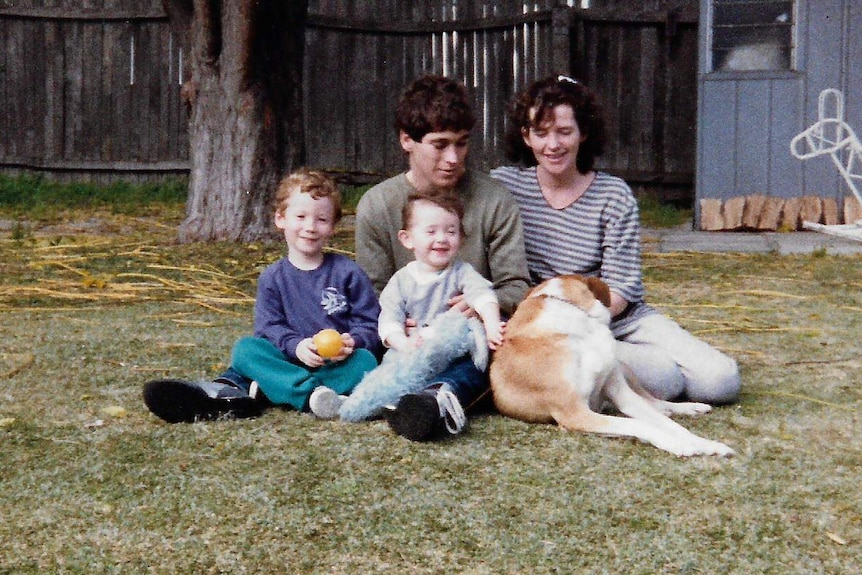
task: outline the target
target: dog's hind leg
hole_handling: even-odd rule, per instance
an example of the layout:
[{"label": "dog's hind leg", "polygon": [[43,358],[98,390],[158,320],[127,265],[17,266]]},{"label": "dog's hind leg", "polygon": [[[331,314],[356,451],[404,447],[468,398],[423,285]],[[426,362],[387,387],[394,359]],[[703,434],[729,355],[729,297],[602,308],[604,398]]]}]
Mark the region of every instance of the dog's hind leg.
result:
[{"label": "dog's hind leg", "polygon": [[692,416],[702,415],[711,412],[712,408],[709,404],[696,402],[672,402],[659,399],[646,390],[631,370],[621,365],[625,378],[632,390],[645,399],[664,415],[671,416],[675,415]]},{"label": "dog's hind leg", "polygon": [[674,402],[662,400],[657,398],[644,388],[635,380],[628,380],[631,388],[639,395],[649,402],[653,407],[666,416],[680,415],[685,416],[696,416],[706,414],[712,411],[712,407],[709,404],[697,402]]},{"label": "dog's hind leg", "polygon": [[708,404],[697,402],[673,402],[652,398],[654,400],[653,405],[663,414],[669,416],[679,415],[686,416],[697,416],[706,414],[712,411],[712,407]]},{"label": "dog's hind leg", "polygon": [[724,444],[703,438],[694,434],[668,417],[654,402],[660,401],[648,395],[644,396],[637,392],[624,378],[620,369],[616,367],[611,373],[604,389],[604,393],[617,409],[632,419],[652,428],[658,429],[671,437],[679,444],[676,449],[682,453],[670,449],[666,449],[679,455],[733,455],[733,450]]},{"label": "dog's hind leg", "polygon": [[634,438],[649,443],[658,448],[678,456],[709,455],[728,455],[727,451],[719,449],[718,444],[712,448],[704,443],[699,442],[697,436],[683,437],[643,421],[626,417],[607,415],[594,412],[584,406],[579,411],[562,414],[556,414],[555,418],[559,425],[566,430],[593,433],[608,436]]}]

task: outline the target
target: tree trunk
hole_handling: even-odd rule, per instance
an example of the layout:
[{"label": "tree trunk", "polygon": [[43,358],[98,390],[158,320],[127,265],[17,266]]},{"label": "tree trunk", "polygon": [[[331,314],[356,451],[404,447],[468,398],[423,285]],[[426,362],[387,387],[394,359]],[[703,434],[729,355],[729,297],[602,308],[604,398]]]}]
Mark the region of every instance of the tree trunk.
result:
[{"label": "tree trunk", "polygon": [[180,228],[180,241],[251,241],[276,237],[273,221],[272,199],[277,185],[283,175],[301,164],[304,152],[303,131],[302,80],[304,29],[307,1],[283,0],[163,0],[173,28],[187,39],[189,75],[182,91],[190,112],[191,169],[186,218]]}]

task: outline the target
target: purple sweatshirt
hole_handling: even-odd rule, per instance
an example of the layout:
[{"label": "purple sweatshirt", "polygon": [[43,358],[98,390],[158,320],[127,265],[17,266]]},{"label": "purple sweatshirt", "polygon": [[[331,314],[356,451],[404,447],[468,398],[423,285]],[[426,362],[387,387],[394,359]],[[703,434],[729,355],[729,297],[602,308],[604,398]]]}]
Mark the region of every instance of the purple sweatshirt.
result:
[{"label": "purple sweatshirt", "polygon": [[285,257],[269,266],[260,274],[254,311],[254,336],[265,338],[275,345],[292,361],[297,361],[296,348],[301,340],[311,337],[323,328],[332,328],[341,333],[349,332],[356,342],[356,348],[365,348],[378,355],[381,346],[377,331],[377,323],[380,309],[374,289],[369,278],[353,260],[338,254],[325,254],[323,263],[315,270],[299,270]]}]

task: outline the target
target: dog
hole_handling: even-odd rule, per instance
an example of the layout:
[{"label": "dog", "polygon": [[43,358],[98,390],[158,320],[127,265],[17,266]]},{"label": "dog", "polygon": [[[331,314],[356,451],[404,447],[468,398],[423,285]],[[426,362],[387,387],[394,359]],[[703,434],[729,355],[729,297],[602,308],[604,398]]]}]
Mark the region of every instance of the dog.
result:
[{"label": "dog", "polygon": [[[634,379],[625,377],[622,364],[617,360],[617,342],[610,330],[610,290],[599,278],[565,275],[546,280],[529,291],[506,325],[504,342],[494,353],[489,373],[494,403],[501,414],[527,422],[556,423],[565,430],[595,433],[610,436],[637,438],[678,456],[710,455],[731,456],[734,451],[722,443],[699,437],[671,419],[669,415],[698,415],[711,411],[711,406],[702,403],[662,401],[652,396]],[[627,417],[599,413],[607,401]]]}]

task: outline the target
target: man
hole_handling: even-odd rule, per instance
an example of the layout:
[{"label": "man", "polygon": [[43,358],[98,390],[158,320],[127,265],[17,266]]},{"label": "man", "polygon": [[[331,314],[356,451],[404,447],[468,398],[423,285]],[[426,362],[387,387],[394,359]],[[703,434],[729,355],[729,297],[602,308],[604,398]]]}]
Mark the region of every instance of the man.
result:
[{"label": "man", "polygon": [[[458,255],[493,284],[503,314],[510,315],[527,291],[529,282],[521,222],[517,204],[505,188],[487,175],[466,169],[470,133],[476,121],[465,86],[454,80],[438,76],[424,76],[411,83],[403,92],[396,109],[396,127],[400,144],[408,159],[408,170],[377,185],[365,193],[357,208],[356,235],[356,261],[367,272],[378,294],[394,273],[415,258],[398,240],[402,208],[411,193],[433,194],[454,193],[461,197],[464,207],[463,227],[466,234]],[[385,416],[394,432],[416,441],[431,439],[438,432],[461,433],[466,421],[463,408],[473,406],[489,389],[487,374],[480,372],[468,357],[454,363],[438,377],[438,381],[422,393],[406,395]],[[453,308],[466,314],[474,313],[460,295],[450,301]]]}]

